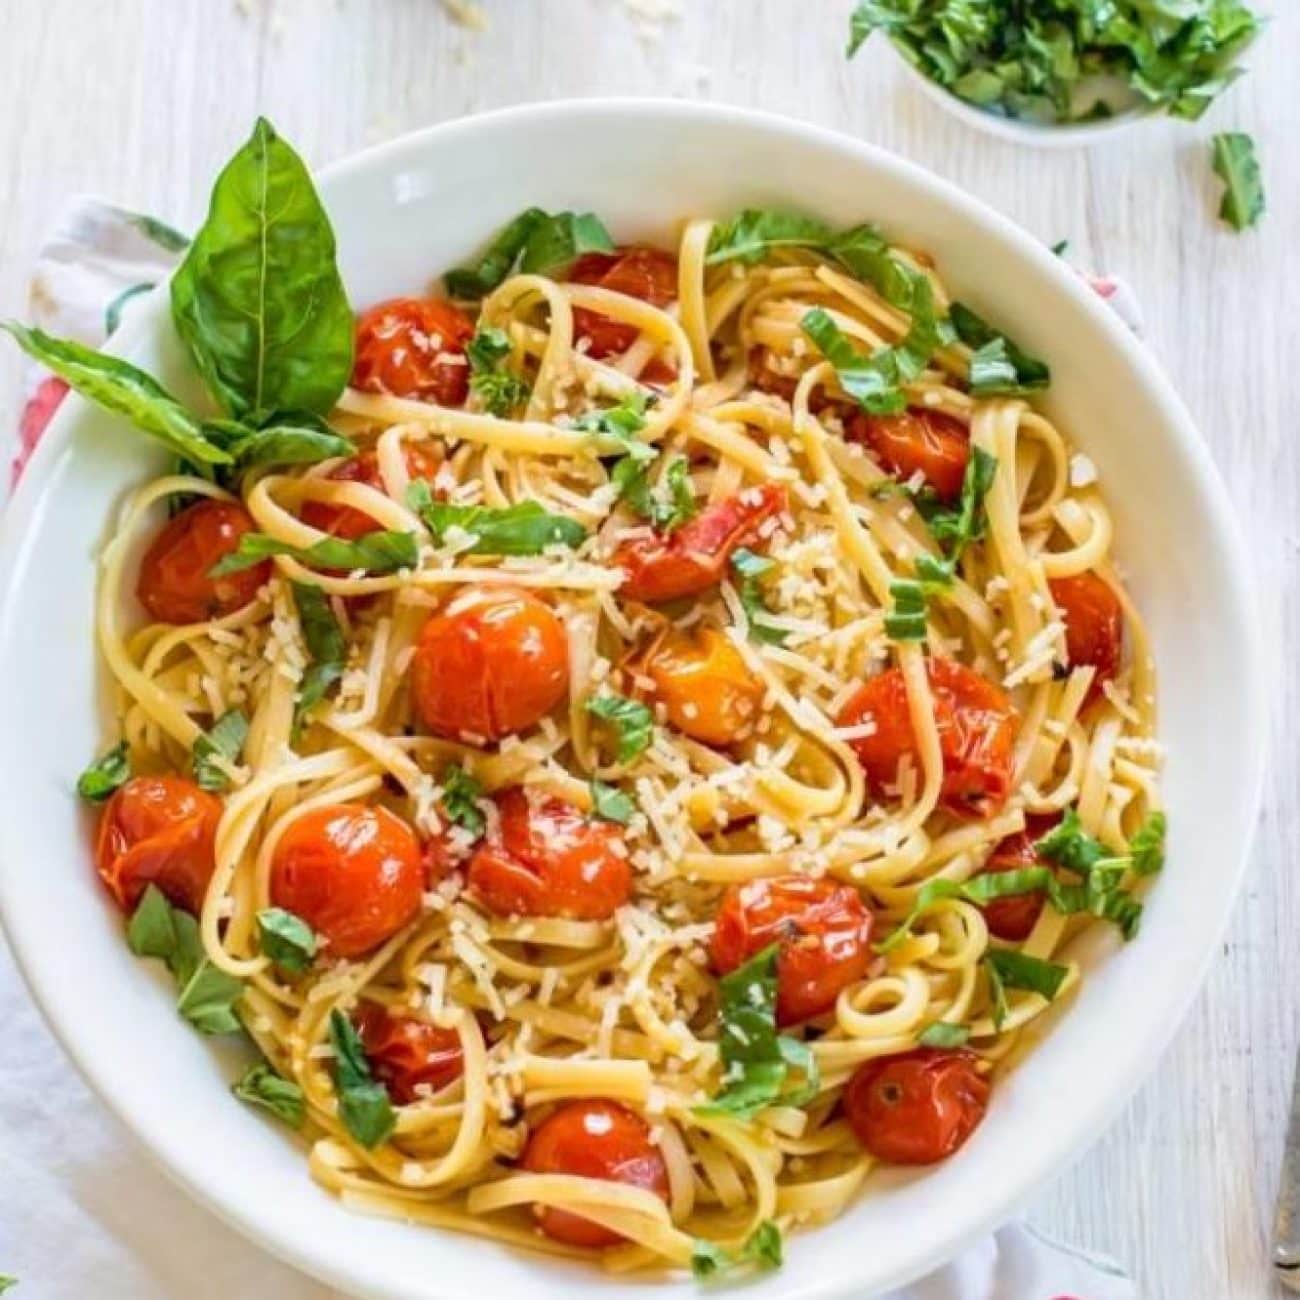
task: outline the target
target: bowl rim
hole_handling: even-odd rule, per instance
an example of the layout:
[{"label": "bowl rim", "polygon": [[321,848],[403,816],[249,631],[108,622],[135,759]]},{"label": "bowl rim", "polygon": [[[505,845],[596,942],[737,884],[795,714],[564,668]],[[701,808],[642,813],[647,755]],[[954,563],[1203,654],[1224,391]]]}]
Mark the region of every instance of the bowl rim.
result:
[{"label": "bowl rim", "polygon": [[[679,126],[692,121],[759,131],[837,150],[868,166],[893,172],[944,201],[965,220],[995,231],[1029,261],[1038,263],[1136,370],[1146,391],[1162,411],[1169,434],[1204,493],[1208,526],[1223,551],[1231,583],[1223,595],[1225,611],[1235,606],[1237,631],[1244,657],[1242,713],[1251,766],[1239,775],[1236,813],[1243,830],[1213,933],[1194,960],[1187,959],[1188,978],[1161,1004],[1165,1014],[1144,1046],[1092,1096],[1084,1122],[1069,1126],[1069,1138],[1045,1142],[1024,1164],[1015,1186],[986,1201],[962,1226],[936,1230],[927,1258],[880,1280],[883,1290],[903,1286],[933,1271],[1011,1217],[1047,1179],[1063,1172],[1099,1137],[1150,1074],[1191,1008],[1224,935],[1248,865],[1258,821],[1265,765],[1267,668],[1254,577],[1241,532],[1212,458],[1183,403],[1150,351],[1081,280],[1020,226],[953,183],[892,151],[826,127],[778,114],[727,105],[651,97],[603,97],[529,102],[440,122],[361,150],[314,172],[328,211],[331,185],[410,153],[417,155],[445,140],[530,119],[530,125],[648,117]],[[9,921],[18,873],[0,869],[0,922],[33,999],[61,1045],[101,1101],[163,1172],[217,1216],[259,1246],[311,1276],[361,1295],[410,1300],[415,1293],[385,1279],[325,1242],[308,1243],[302,1233],[254,1216],[247,1202],[209,1186],[204,1171],[162,1123],[148,1122],[132,1099],[114,1092],[102,1066],[80,1050],[74,1018],[64,1016],[39,981],[36,935],[27,936]],[[2,643],[25,531],[41,511],[55,461],[70,440],[79,398],[74,392],[47,428],[0,522],[0,639]],[[166,323],[169,281],[163,281],[104,350],[125,356]],[[790,1300],[828,1300],[862,1292],[853,1279],[842,1276],[784,1279],[781,1292]],[[424,1300],[451,1295],[434,1281]]]}]

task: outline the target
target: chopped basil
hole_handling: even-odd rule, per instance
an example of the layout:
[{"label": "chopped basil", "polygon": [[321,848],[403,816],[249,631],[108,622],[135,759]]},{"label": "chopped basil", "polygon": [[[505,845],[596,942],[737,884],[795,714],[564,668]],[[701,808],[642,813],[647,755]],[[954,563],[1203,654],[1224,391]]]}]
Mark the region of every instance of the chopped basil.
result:
[{"label": "chopped basil", "polygon": [[955,507],[939,502],[927,488],[915,495],[914,500],[932,535],[947,551],[945,566],[950,576],[967,545],[983,538],[986,525],[984,500],[995,479],[998,465],[997,458],[978,446],[972,446],[964,474],[960,498]]},{"label": "chopped basil", "polygon": [[593,816],[597,819],[622,825],[627,825],[636,811],[636,804],[630,796],[616,787],[594,779],[590,783]]},{"label": "chopped basil", "polygon": [[869,413],[877,415],[897,414],[906,408],[906,398],[899,388],[900,376],[893,349],[886,346],[870,357],[862,353],[853,346],[824,309],[814,308],[805,314],[801,321],[801,329],[834,368],[841,387]]},{"label": "chopped basil", "polygon": [[501,284],[512,272],[525,245],[538,224],[546,219],[546,213],[540,208],[532,208],[523,212],[500,231],[476,263],[447,272],[444,279],[448,292],[455,297],[470,300],[481,299]]},{"label": "chopped basil", "polygon": [[890,593],[894,603],[884,620],[885,633],[895,641],[925,642],[927,634],[926,618],[928,598],[937,592],[949,589],[953,581],[953,567],[951,562],[939,559],[927,553],[921,553],[915,560],[916,577],[895,579],[890,585]]},{"label": "chopped basil", "polygon": [[147,887],[128,924],[127,939],[130,950],[138,956],[168,960],[177,949],[177,936],[172,917],[172,908],[158,888],[152,884]]},{"label": "chopped basil", "polygon": [[192,752],[194,777],[199,786],[206,791],[215,792],[225,789],[229,782],[227,774],[221,765],[214,760],[219,759],[230,765],[237,763],[249,730],[249,720],[240,709],[231,709],[219,717],[207,732],[200,735],[194,743]]},{"label": "chopped basil", "polygon": [[453,764],[445,769],[442,776],[442,806],[449,819],[475,836],[482,835],[486,827],[486,819],[477,802],[483,797],[482,785],[461,766]]},{"label": "chopped basil", "polygon": [[680,457],[673,460],[668,467],[665,476],[668,493],[666,502],[661,503],[653,516],[656,527],[661,531],[670,533],[681,527],[698,513],[689,472],[689,465],[685,458]]},{"label": "chopped basil", "polygon": [[788,247],[824,249],[834,241],[834,235],[826,225],[817,219],[777,210],[746,209],[727,222],[715,226],[710,238],[706,264],[715,265],[731,260],[752,264],[759,262],[775,248]]},{"label": "chopped basil", "polygon": [[480,328],[466,346],[466,354],[471,370],[470,387],[479,397],[490,414],[500,417],[507,416],[529,396],[531,389],[524,379],[505,368],[503,364],[513,350],[506,332],[497,328]]},{"label": "chopped basil", "polygon": [[402,531],[374,530],[352,541],[329,536],[307,547],[296,546],[257,532],[243,533],[237,549],[227,555],[210,570],[210,576],[220,577],[252,567],[270,557],[280,555],[291,556],[306,565],[349,572],[359,570],[379,574],[414,567],[418,562],[418,546],[415,534]]},{"label": "chopped basil", "polygon": [[256,918],[261,952],[282,970],[294,974],[302,974],[311,966],[319,946],[318,936],[306,922],[292,912],[276,907],[269,907],[258,912]]},{"label": "chopped basil", "polygon": [[1069,808],[1065,813],[1060,823],[1033,844],[1036,856],[1057,864],[1081,876],[1087,876],[1098,863],[1113,857],[1110,851],[1096,839],[1084,832],[1077,811]]},{"label": "chopped basil", "polygon": [[613,693],[596,697],[588,698],[585,705],[586,711],[605,722],[613,729],[617,739],[617,760],[621,763],[630,762],[648,748],[653,739],[654,721],[652,711],[644,704]]},{"label": "chopped basil", "polygon": [[732,1253],[714,1243],[702,1238],[694,1239],[691,1260],[692,1272],[697,1279],[705,1280],[748,1266],[764,1271],[781,1267],[783,1260],[783,1244],[780,1230],[775,1221],[769,1219],[760,1223],[738,1252]]},{"label": "chopped basil", "polygon": [[1219,211],[1219,217],[1239,232],[1254,226],[1264,213],[1266,204],[1262,178],[1252,137],[1244,132],[1217,133],[1212,139],[1213,171],[1225,182],[1225,190]]},{"label": "chopped basil", "polygon": [[330,1015],[329,1033],[335,1056],[335,1080],[340,1118],[348,1132],[366,1149],[374,1148],[390,1136],[396,1126],[396,1117],[386,1087],[373,1078],[360,1036],[343,1012],[334,1007]]},{"label": "chopped basil", "polygon": [[342,676],[347,650],[345,637],[328,598],[322,589],[314,584],[292,582],[291,589],[310,661],[299,684],[295,705],[295,728],[300,727],[305,714],[326,696],[330,689]]},{"label": "chopped basil", "polygon": [[919,1036],[918,1041],[921,1046],[940,1048],[951,1048],[963,1046],[969,1039],[971,1031],[965,1026],[942,1021],[937,1021],[930,1024]]},{"label": "chopped basil", "polygon": [[1159,810],[1151,813],[1143,825],[1130,841],[1129,850],[1134,871],[1141,876],[1155,874],[1162,869],[1165,859],[1165,839],[1167,824],[1166,815]]},{"label": "chopped basil", "polygon": [[92,802],[103,802],[132,777],[127,742],[123,741],[98,759],[82,773],[77,782],[77,791],[80,796]]},{"label": "chopped basil", "polygon": [[742,546],[731,555],[731,565],[739,580],[739,596],[747,617],[750,637],[761,643],[783,645],[789,636],[789,632],[770,623],[770,611],[765,600],[760,580],[776,568],[776,561],[770,557],[758,554]]},{"label": "chopped basil", "polygon": [[950,318],[958,338],[974,350],[970,364],[969,384],[972,395],[981,396],[1022,394],[1046,388],[1050,382],[1050,369],[1047,363],[1027,354],[1010,338],[997,332],[972,310],[960,302],[953,302],[950,308]]},{"label": "chopped basil", "polygon": [[234,1095],[245,1102],[264,1108],[295,1130],[300,1128],[307,1114],[304,1094],[297,1083],[278,1074],[266,1064],[260,1063],[250,1067],[232,1087]]},{"label": "chopped basil", "polygon": [[1048,1001],[1053,1001],[1069,972],[1068,967],[1036,958],[1012,949],[991,949],[985,954],[984,962],[993,990],[995,1010],[994,1017],[995,1027],[1000,1030],[1006,1018],[1005,989],[1012,988],[1038,993]]},{"label": "chopped basil", "polygon": [[589,411],[576,418],[573,427],[580,431],[596,434],[638,463],[652,461],[657,455],[655,448],[642,440],[639,436],[646,423],[645,413],[653,401],[653,396],[640,390],[632,390],[623,395],[617,404],[598,410]]},{"label": "chopped basil", "polygon": [[548,546],[557,545],[575,549],[586,540],[588,533],[582,524],[567,516],[549,513],[535,501],[526,501],[504,508],[462,505],[435,501],[426,480],[415,480],[408,486],[407,504],[419,514],[438,544],[443,544],[448,529],[457,528],[473,537],[473,543],[462,553],[521,556],[541,554]]}]

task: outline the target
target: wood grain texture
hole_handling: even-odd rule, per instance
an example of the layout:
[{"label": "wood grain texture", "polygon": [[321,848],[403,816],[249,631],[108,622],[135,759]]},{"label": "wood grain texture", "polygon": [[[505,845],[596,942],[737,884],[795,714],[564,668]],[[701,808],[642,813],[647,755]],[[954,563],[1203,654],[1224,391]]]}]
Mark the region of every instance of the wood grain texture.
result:
[{"label": "wood grain texture", "polygon": [[[524,100],[608,94],[664,94],[711,98],[809,119],[891,148],[955,181],[1050,243],[1068,236],[1076,262],[1125,274],[1145,306],[1148,339],[1209,439],[1251,543],[1278,680],[1266,803],[1247,887],[1194,1012],[1152,1078],[1107,1136],[1028,1207],[1038,1227],[1119,1258],[1155,1300],[1255,1300],[1273,1293],[1266,1248],[1296,1045],[1300,952],[1292,937],[1300,901],[1292,866],[1300,822],[1300,702],[1295,665],[1300,654],[1300,457],[1294,417],[1299,407],[1300,333],[1290,294],[1300,292],[1300,150],[1296,146],[1298,6],[1284,0],[1246,78],[1198,125],[1156,122],[1086,151],[1034,152],[980,135],[945,115],[907,84],[887,48],[869,48],[851,65],[841,57],[850,0],[688,0],[657,42],[641,40],[622,0],[487,0],[489,30],[475,34],[454,24],[436,0],[43,0],[6,5],[0,49],[0,313],[23,315],[26,272],[37,244],[69,192],[89,189],[191,228],[201,213],[212,175],[261,110],[317,165],[377,140],[451,117]],[[1209,135],[1231,127],[1257,136],[1271,208],[1259,231],[1235,236],[1214,220],[1218,188],[1209,171]],[[14,348],[0,349],[0,421],[17,418],[19,369]]]}]

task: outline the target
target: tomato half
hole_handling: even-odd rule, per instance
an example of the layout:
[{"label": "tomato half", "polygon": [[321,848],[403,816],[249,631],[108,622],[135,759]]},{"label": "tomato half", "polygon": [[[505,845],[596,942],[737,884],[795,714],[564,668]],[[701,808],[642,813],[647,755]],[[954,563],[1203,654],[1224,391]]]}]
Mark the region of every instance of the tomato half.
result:
[{"label": "tomato half", "polygon": [[470,859],[467,877],[469,891],[490,911],[498,915],[559,916],[582,920],[607,920],[628,900],[631,888],[631,870],[625,843],[615,825],[588,819],[579,809],[555,797],[532,798],[519,786],[498,795],[499,821]]},{"label": "tomato half", "polygon": [[415,711],[427,729],[441,736],[483,741],[496,740],[534,725],[564,699],[568,688],[568,642],[562,622],[547,603],[522,588],[499,586],[469,586],[424,624],[411,665],[411,687]]},{"label": "tomato half", "polygon": [[748,489],[706,508],[675,532],[630,540],[617,546],[610,563],[626,574],[618,593],[623,597],[653,604],[701,593],[716,585],[724,575],[733,551],[757,539],[759,527],[764,521],[783,512],[788,504],[784,487],[770,484]]},{"label": "tomato half", "polygon": [[718,974],[730,973],[773,943],[779,943],[777,959],[777,1020],[782,1025],[794,1024],[832,1009],[841,990],[864,976],[872,960],[870,941],[873,919],[856,890],[829,879],[790,875],[729,886],[720,904],[710,948],[712,964]]},{"label": "tomato half", "polygon": [[740,653],[725,634],[714,628],[700,628],[688,633],[673,629],[653,645],[637,670],[654,682],[654,697],[665,706],[669,723],[684,734],[709,745],[728,746],[753,731],[765,693],[765,684],[750,671]]},{"label": "tomato half", "polygon": [[463,1056],[459,1033],[454,1029],[440,1027],[413,1015],[395,1013],[375,1002],[362,1001],[353,1016],[372,1072],[399,1105],[419,1101],[421,1092],[436,1092],[459,1078],[463,1072]]},{"label": "tomato half", "polygon": [[1119,600],[1110,586],[1094,572],[1087,571],[1074,576],[1049,580],[1050,593],[1065,622],[1067,651],[1071,667],[1090,665],[1096,670],[1087,698],[1094,699],[1101,695],[1103,684],[1115,678],[1121,664],[1123,633],[1123,611]]},{"label": "tomato half", "polygon": [[[955,815],[989,817],[1004,803],[1011,790],[1014,742],[1019,720],[1005,691],[972,669],[948,659],[928,659],[927,665],[943,762],[942,802]],[[895,667],[868,681],[844,704],[837,721],[842,728],[873,722],[875,733],[851,742],[874,792],[880,794],[895,783],[901,759],[910,756],[920,775],[920,764],[902,670]]]},{"label": "tomato half", "polygon": [[115,792],[104,807],[99,822],[95,857],[97,871],[119,906],[127,913],[133,912],[149,884],[155,884],[173,905],[198,916],[215,866],[214,836],[223,810],[221,801],[189,780],[174,776],[142,776],[131,778]]},{"label": "tomato half", "polygon": [[967,1050],[919,1049],[909,1053],[866,1061],[852,1076],[843,1098],[844,1111],[860,1144],[877,1159],[897,1165],[924,1165],[936,1163],[957,1151],[984,1118],[990,1093],[990,1081],[978,1070],[979,1056]]},{"label": "tomato half", "polygon": [[358,389],[427,401],[450,407],[462,406],[468,396],[470,372],[464,348],[475,332],[472,320],[450,302],[441,299],[395,298],[370,308],[358,318],[352,385]]},{"label": "tomato half", "polygon": [[[1003,839],[996,845],[979,874],[986,875],[1052,865],[1038,857],[1034,845],[1061,820],[1056,816],[1031,816],[1026,819],[1026,829]],[[1018,942],[1027,938],[1036,924],[1046,902],[1046,892],[1041,890],[1021,895],[1009,895],[995,899],[981,907],[989,931],[998,938]]]},{"label": "tomato half", "polygon": [[924,408],[910,408],[896,415],[874,416],[857,409],[846,426],[845,438],[869,447],[888,470],[902,482],[919,472],[942,501],[951,502],[959,499],[970,451],[970,438],[967,426],[954,417]]},{"label": "tomato half", "polygon": [[[640,299],[662,309],[677,298],[678,273],[676,257],[653,247],[631,246],[612,253],[588,253],[579,258],[570,270],[568,278],[571,282],[596,286]],[[575,343],[585,341],[587,355],[598,359],[626,351],[637,339],[639,332],[635,326],[618,322],[600,313],[585,308],[574,308]]]},{"label": "tomato half", "polygon": [[238,549],[241,537],[257,528],[250,514],[238,503],[206,498],[178,512],[162,527],[145,552],[138,571],[136,595],[151,617],[160,622],[179,625],[223,617],[249,604],[271,576],[272,566],[269,560],[225,576],[213,578],[209,571],[226,556]]},{"label": "tomato half", "polygon": [[[345,540],[355,540],[383,526],[363,511],[353,507],[316,500],[303,502],[301,513],[302,521],[323,532]],[[376,452],[371,449],[349,458],[331,470],[327,477],[333,481],[359,482],[383,493],[384,486]],[[422,447],[418,444],[404,443],[402,449],[407,473],[411,480],[432,481],[441,463],[441,456],[431,447]]]},{"label": "tomato half", "polygon": [[410,825],[383,807],[349,803],[328,805],[309,811],[292,822],[274,849],[269,890],[274,904],[299,916],[327,943],[326,956],[354,958],[374,949],[419,915],[424,879],[420,845]]},{"label": "tomato half", "polygon": [[[626,1107],[601,1098],[567,1102],[545,1119],[532,1133],[521,1157],[521,1168],[535,1174],[561,1174],[621,1183],[650,1191],[667,1202],[669,1193],[667,1166],[644,1120]],[[542,1231],[555,1240],[579,1247],[602,1248],[620,1243],[623,1237],[573,1212],[539,1205],[534,1207]]]}]

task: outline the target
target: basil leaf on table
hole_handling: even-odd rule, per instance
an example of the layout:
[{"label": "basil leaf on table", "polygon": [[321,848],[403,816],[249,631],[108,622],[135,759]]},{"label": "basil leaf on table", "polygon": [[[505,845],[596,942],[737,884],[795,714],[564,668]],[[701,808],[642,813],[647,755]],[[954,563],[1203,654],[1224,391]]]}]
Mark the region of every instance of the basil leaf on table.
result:
[{"label": "basil leaf on table", "polygon": [[429,528],[436,542],[442,544],[449,529],[458,528],[472,536],[474,542],[463,553],[474,554],[528,556],[541,554],[549,545],[577,548],[587,539],[588,531],[582,524],[567,516],[550,513],[535,501],[527,501],[503,508],[462,505],[435,500],[425,480],[414,480],[408,488],[407,502]]},{"label": "basil leaf on table", "polygon": [[629,762],[647,749],[653,740],[654,720],[651,710],[643,703],[612,693],[587,699],[585,706],[586,711],[609,725],[617,737],[616,759],[621,763]]},{"label": "basil leaf on table", "polygon": [[354,540],[329,537],[305,547],[284,542],[265,534],[252,532],[243,534],[236,550],[229,553],[208,572],[211,577],[219,577],[249,568],[270,557],[281,555],[290,556],[309,566],[350,572],[358,569],[378,574],[414,567],[418,562],[418,545],[414,534],[401,531],[376,530]]},{"label": "basil leaf on table", "polygon": [[279,408],[325,413],[332,407],[350,377],[353,357],[353,317],[336,264],[334,233],[303,162],[265,118],[259,118],[249,141],[234,156],[216,179],[207,218],[171,283],[172,315],[181,337],[213,396],[230,415],[258,423],[264,415]]},{"label": "basil leaf on table", "polygon": [[348,1132],[366,1149],[372,1149],[390,1136],[396,1125],[396,1118],[386,1087],[373,1078],[360,1036],[348,1019],[337,1007],[330,1014],[329,1034],[335,1055],[335,1083],[339,1104],[339,1115]]},{"label": "basil leaf on table", "polygon": [[1218,216],[1237,231],[1242,231],[1255,225],[1264,213],[1266,205],[1262,177],[1252,137],[1244,132],[1217,133],[1212,140],[1212,170],[1224,181],[1225,189]]},{"label": "basil leaf on table", "polygon": [[252,1065],[232,1087],[233,1095],[250,1104],[266,1109],[292,1128],[300,1128],[306,1116],[306,1104],[304,1094],[297,1083],[278,1074],[266,1063]]},{"label": "basil leaf on table", "polygon": [[275,906],[259,910],[256,917],[260,949],[277,967],[292,974],[301,974],[311,966],[319,946],[318,936],[306,922],[292,912]]},{"label": "basil leaf on table", "polygon": [[80,796],[92,802],[103,802],[132,777],[127,743],[123,741],[98,759],[82,773],[77,782],[77,791]]},{"label": "basil leaf on table", "polygon": [[330,689],[342,676],[347,654],[346,640],[328,599],[323,590],[315,584],[292,582],[291,589],[310,662],[299,684],[295,707],[295,723],[299,724],[306,713],[326,696]]},{"label": "basil leaf on table", "polygon": [[230,781],[224,770],[213,760],[219,758],[230,764],[237,763],[249,730],[249,719],[240,709],[231,709],[219,717],[208,731],[200,735],[194,743],[192,752],[194,777],[200,788],[210,792],[217,792],[226,788]]}]

